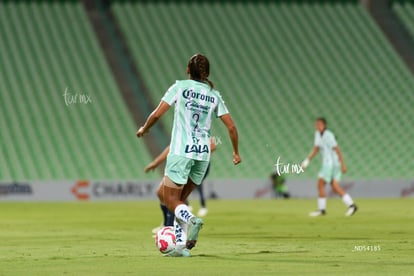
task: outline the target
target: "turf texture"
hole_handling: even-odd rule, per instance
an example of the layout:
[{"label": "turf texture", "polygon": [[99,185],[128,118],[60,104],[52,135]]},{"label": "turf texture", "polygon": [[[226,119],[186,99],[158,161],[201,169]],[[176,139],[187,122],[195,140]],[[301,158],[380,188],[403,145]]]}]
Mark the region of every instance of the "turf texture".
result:
[{"label": "turf texture", "polygon": [[[346,209],[339,199],[329,200],[326,217],[311,218],[306,215],[314,209],[316,204],[315,200],[212,200],[208,201],[209,212],[195,248],[191,252],[192,258],[165,258],[157,251],[150,230],[161,222],[161,215],[158,203],[154,201],[118,202],[36,203],[0,203],[0,275],[289,275],[414,275],[414,199],[358,199],[359,210],[352,218],[343,217]],[[197,201],[192,202],[197,208]]]}]

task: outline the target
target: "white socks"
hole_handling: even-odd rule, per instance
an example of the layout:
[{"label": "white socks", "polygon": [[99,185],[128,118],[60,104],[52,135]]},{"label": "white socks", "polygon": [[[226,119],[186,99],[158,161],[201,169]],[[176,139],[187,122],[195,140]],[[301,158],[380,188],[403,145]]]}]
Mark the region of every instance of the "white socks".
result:
[{"label": "white socks", "polygon": [[344,204],[348,206],[348,207],[354,204],[353,200],[352,199],[349,194],[345,194],[342,198],[342,200],[344,203]]},{"label": "white socks", "polygon": [[179,204],[175,209],[174,214],[175,212],[175,217],[181,221],[187,224],[194,215],[192,214],[188,208],[188,206],[184,204]]},{"label": "white socks", "polygon": [[326,198],[318,198],[317,202],[318,206],[318,210],[326,210]]},{"label": "white socks", "polygon": [[184,204],[181,204],[176,207],[174,211],[175,215],[174,225],[174,229],[176,237],[176,244],[179,245],[185,245],[187,240],[187,225],[192,217],[194,217],[194,215],[189,211],[188,206]]},{"label": "white socks", "polygon": [[[345,205],[349,207],[354,204],[354,203],[350,195],[348,194],[344,194],[346,195],[342,196],[342,201],[343,201]],[[318,208],[318,210],[326,210],[326,198],[318,198],[317,202]]]},{"label": "white socks", "polygon": [[188,229],[183,229],[187,227],[184,224],[184,228],[178,223],[176,219],[174,221],[174,230],[176,238],[176,244],[179,245],[185,245],[187,240],[187,235],[186,230]]}]

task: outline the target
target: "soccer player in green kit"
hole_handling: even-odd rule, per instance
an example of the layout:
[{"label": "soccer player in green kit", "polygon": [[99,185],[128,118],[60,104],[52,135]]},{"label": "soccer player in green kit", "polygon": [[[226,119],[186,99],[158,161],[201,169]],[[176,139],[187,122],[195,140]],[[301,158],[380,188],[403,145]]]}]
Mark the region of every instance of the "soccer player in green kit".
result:
[{"label": "soccer player in green kit", "polygon": [[302,167],[306,168],[311,160],[315,157],[318,152],[320,152],[322,156],[322,167],[318,176],[318,185],[319,197],[317,202],[318,206],[318,210],[310,213],[309,215],[313,217],[324,215],[326,214],[326,202],[325,187],[326,183],[330,183],[332,187],[332,190],[342,197],[343,203],[349,207],[345,215],[348,216],[352,216],[357,211],[357,207],[354,203],[350,195],[345,192],[339,185],[340,178],[342,173],[346,173],[346,166],[342,156],[342,154],[334,135],[331,131],[327,129],[327,120],[321,117],[316,119],[315,127],[316,127],[314,146],[308,157],[302,162]]},{"label": "soccer player in green kit", "polygon": [[238,150],[238,135],[236,127],[220,94],[209,79],[210,69],[209,61],[204,55],[196,54],[190,58],[187,67],[188,80],[181,80],[172,85],[165,94],[157,108],[150,114],[145,123],[137,132],[137,137],[142,137],[163,115],[169,109],[171,105],[175,104],[174,119],[169,152],[165,170],[165,175],[157,193],[160,200],[176,217],[174,224],[176,239],[176,248],[166,256],[179,257],[190,257],[189,250],[194,247],[198,238],[198,234],[204,222],[192,214],[185,203],[186,199],[197,185],[201,183],[209,164],[211,150],[210,145],[210,129],[213,116],[219,117],[227,128],[233,147],[233,162],[236,166],[241,160]]}]

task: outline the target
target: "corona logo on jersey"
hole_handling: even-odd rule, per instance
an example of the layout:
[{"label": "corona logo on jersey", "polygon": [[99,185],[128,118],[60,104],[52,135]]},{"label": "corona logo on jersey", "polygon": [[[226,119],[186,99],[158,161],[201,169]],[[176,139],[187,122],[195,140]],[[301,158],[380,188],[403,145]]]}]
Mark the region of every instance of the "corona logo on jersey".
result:
[{"label": "corona logo on jersey", "polygon": [[195,90],[189,89],[185,89],[184,91],[183,89],[182,96],[186,99],[198,99],[212,103],[215,103],[215,98],[214,96],[210,96],[193,91]]}]

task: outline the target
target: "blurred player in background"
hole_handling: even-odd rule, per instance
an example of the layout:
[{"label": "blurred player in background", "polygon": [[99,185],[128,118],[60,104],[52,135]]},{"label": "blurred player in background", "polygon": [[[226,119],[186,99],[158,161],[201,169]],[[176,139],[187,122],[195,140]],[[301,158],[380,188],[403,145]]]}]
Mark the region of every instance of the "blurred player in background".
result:
[{"label": "blurred player in background", "polygon": [[275,197],[282,197],[286,199],[290,198],[290,194],[289,194],[287,186],[285,183],[286,181],[284,176],[279,174],[276,172],[275,172],[270,175],[271,182]]},{"label": "blurred player in background", "polygon": [[[167,207],[160,202],[160,206],[163,214],[163,221],[162,225],[153,229],[151,233],[156,234],[162,227],[169,226],[174,226],[174,222],[175,216],[171,211],[169,211]],[[203,190],[203,185],[204,181],[208,175],[210,169],[210,165],[209,165],[202,181],[201,185],[196,186],[197,191],[199,192],[200,200],[200,205],[201,207],[197,214],[199,217],[203,217],[207,215],[208,211],[206,205],[206,201]],[[152,170],[156,169],[160,164],[166,160],[169,152],[169,146],[167,146],[162,153],[155,158],[152,162],[145,167],[144,171],[147,173]],[[211,152],[214,152],[216,150],[216,146],[212,139],[210,144]],[[187,204],[188,206],[188,201]]]},{"label": "blurred player in background", "polygon": [[310,213],[309,215],[314,217],[324,215],[326,214],[326,203],[325,184],[330,183],[333,191],[342,197],[343,202],[349,208],[345,214],[347,216],[352,216],[357,211],[357,207],[354,203],[350,195],[345,192],[339,185],[339,182],[341,177],[341,173],[346,173],[347,169],[340,149],[333,133],[327,129],[327,120],[321,117],[316,119],[315,127],[316,127],[314,146],[310,154],[302,163],[302,167],[306,168],[319,151],[322,156],[322,166],[318,176],[318,185],[319,197],[317,202],[318,210]]},{"label": "blurred player in background", "polygon": [[150,114],[145,123],[137,132],[137,137],[142,137],[159,120],[172,104],[175,104],[174,119],[169,152],[168,154],[164,178],[158,190],[157,194],[161,201],[175,216],[174,226],[176,237],[176,248],[166,255],[174,257],[186,257],[190,256],[189,250],[195,246],[199,232],[204,222],[201,218],[195,217],[191,212],[185,202],[196,185],[200,185],[209,165],[211,149],[210,144],[210,133],[211,121],[214,114],[221,119],[227,128],[233,147],[233,163],[237,166],[241,161],[238,150],[238,135],[236,127],[218,91],[214,90],[213,83],[208,79],[210,72],[208,59],[199,53],[190,58],[187,67],[188,80],[177,81],[168,89],[157,108]]}]

